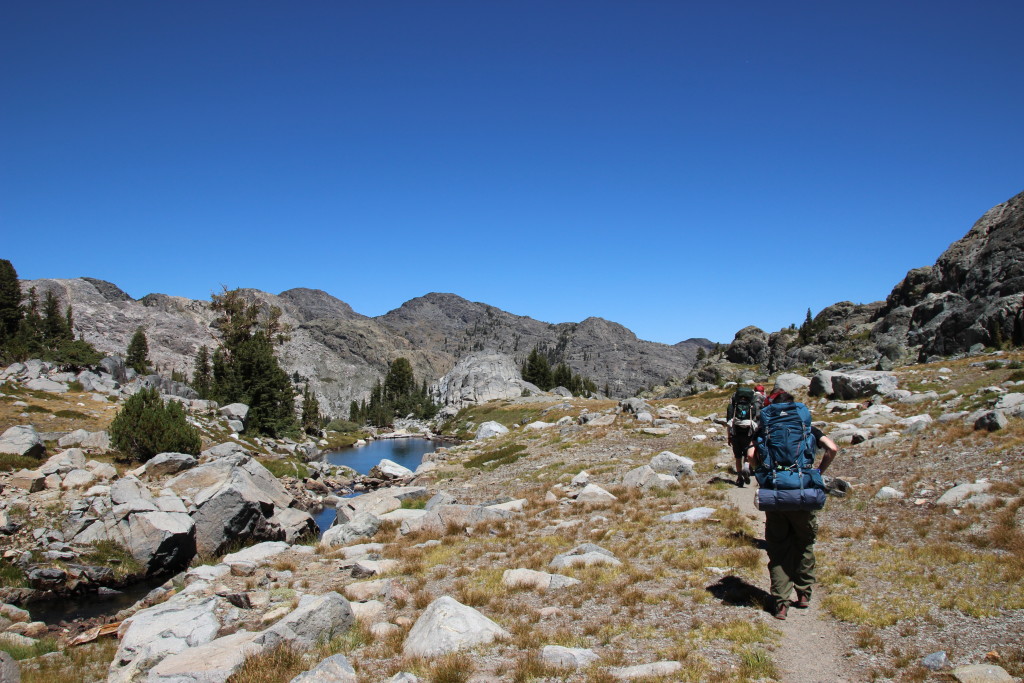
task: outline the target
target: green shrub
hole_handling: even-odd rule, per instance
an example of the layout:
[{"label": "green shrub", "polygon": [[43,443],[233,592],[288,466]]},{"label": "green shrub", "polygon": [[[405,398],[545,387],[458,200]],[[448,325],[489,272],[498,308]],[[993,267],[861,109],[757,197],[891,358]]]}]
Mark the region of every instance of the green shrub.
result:
[{"label": "green shrub", "polygon": [[88,415],[79,411],[68,409],[57,410],[54,414],[57,417],[73,419],[81,419],[88,418]]},{"label": "green shrub", "polygon": [[486,452],[468,460],[464,463],[464,467],[468,468],[473,467],[483,469],[492,470],[503,465],[512,463],[522,457],[522,451],[526,451],[526,446],[518,444],[509,444],[492,451]]},{"label": "green shrub", "polygon": [[355,423],[347,420],[337,419],[333,419],[327,424],[325,429],[329,431],[334,431],[344,433],[349,433],[359,431],[360,427]]},{"label": "green shrub", "polygon": [[175,401],[164,403],[156,389],[144,389],[127,399],[110,426],[110,438],[113,446],[135,460],[144,462],[161,452],[176,452],[196,455],[200,452],[201,440],[198,430],[187,422],[183,407]]},{"label": "green shrub", "polygon": [[0,587],[28,587],[28,582],[25,573],[18,567],[4,560],[0,560]]},{"label": "green shrub", "polygon": [[41,640],[33,641],[26,645],[21,645],[8,641],[0,643],[0,649],[8,653],[16,660],[32,659],[59,650],[56,639],[48,637]]},{"label": "green shrub", "polygon": [[25,412],[34,413],[49,413],[52,411],[46,407],[35,405],[30,405],[25,408]]},{"label": "green shrub", "polygon": [[36,469],[40,464],[40,460],[29,456],[0,453],[0,471],[13,471],[23,469]]},{"label": "green shrub", "polygon": [[263,466],[272,474],[276,477],[280,478],[285,476],[303,479],[309,476],[309,470],[305,463],[295,458],[284,458],[282,459],[268,459],[260,461]]},{"label": "green shrub", "polygon": [[79,380],[73,380],[68,382],[69,392],[84,392],[84,386]]}]

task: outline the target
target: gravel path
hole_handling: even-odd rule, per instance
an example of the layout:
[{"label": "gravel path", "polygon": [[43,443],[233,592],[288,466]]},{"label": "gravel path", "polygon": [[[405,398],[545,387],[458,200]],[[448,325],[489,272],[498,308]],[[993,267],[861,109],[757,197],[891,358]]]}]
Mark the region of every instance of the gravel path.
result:
[{"label": "gravel path", "polygon": [[[821,601],[825,593],[819,584],[814,590],[814,595],[809,609],[790,609],[786,621],[777,621],[775,625],[782,633],[784,638],[773,654],[782,681],[786,683],[831,683],[857,680],[843,654],[850,649],[843,642],[841,631],[821,608]],[[753,500],[757,488],[753,486],[745,488],[735,488],[728,491],[728,499],[736,508],[756,522],[763,533],[764,514],[756,510]],[[767,569],[760,585],[767,591],[769,587]],[[762,551],[766,564],[768,554]]]}]

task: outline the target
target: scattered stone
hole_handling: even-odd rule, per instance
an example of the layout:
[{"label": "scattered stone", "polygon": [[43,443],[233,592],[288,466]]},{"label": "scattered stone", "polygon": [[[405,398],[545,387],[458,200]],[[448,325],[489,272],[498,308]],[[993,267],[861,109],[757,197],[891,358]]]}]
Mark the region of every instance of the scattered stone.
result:
[{"label": "scattered stone", "polygon": [[698,507],[685,511],[666,515],[660,518],[660,521],[667,522],[692,522],[701,521],[710,518],[715,512],[715,508],[705,507]]},{"label": "scattered stone", "polygon": [[157,477],[173,475],[188,469],[195,467],[198,463],[197,459],[192,455],[179,453],[160,453],[145,463],[144,467],[146,475],[152,477]]},{"label": "scattered stone", "polygon": [[595,544],[589,543],[584,543],[569,551],[555,556],[549,564],[551,569],[564,569],[579,566],[589,566],[603,564],[618,566],[622,564],[611,552]]},{"label": "scattered stone", "polygon": [[577,503],[606,504],[618,500],[618,498],[596,484],[587,484],[579,493],[575,499]]},{"label": "scattered stone", "polygon": [[936,500],[936,505],[951,506],[955,506],[960,504],[976,494],[981,494],[987,492],[990,488],[992,484],[985,482],[979,482],[979,483],[959,485],[948,490]]},{"label": "scattered stone", "polygon": [[492,642],[495,638],[507,638],[511,635],[494,622],[476,610],[460,603],[449,596],[443,596],[432,602],[418,619],[408,634],[403,647],[403,654],[407,656],[432,657]]},{"label": "scattered stone", "polygon": [[986,430],[990,432],[998,431],[1007,427],[1008,421],[1004,413],[1000,411],[993,410],[985,412],[974,421],[974,428],[977,430]]},{"label": "scattered stone", "polygon": [[560,646],[549,645],[543,647],[541,653],[541,659],[544,664],[565,669],[577,669],[586,667],[595,662],[599,661],[600,657],[590,649],[578,648],[571,648]]},{"label": "scattered stone", "polygon": [[932,671],[939,671],[948,667],[949,664],[946,651],[939,651],[928,655],[922,659],[922,666]]},{"label": "scattered stone", "polygon": [[510,587],[525,587],[540,590],[558,589],[579,584],[579,580],[561,575],[542,572],[523,568],[504,570],[502,578],[503,585]]},{"label": "scattered stone", "polygon": [[682,663],[675,661],[662,661],[626,667],[614,668],[609,669],[610,675],[619,680],[630,680],[639,678],[643,678],[665,676],[670,676],[682,669]]},{"label": "scattered stone", "polygon": [[386,480],[407,479],[413,476],[413,471],[388,459],[383,459],[369,471],[369,476]]},{"label": "scattered stone", "polygon": [[954,678],[961,683],[991,683],[1010,682],[1015,680],[1000,666],[989,664],[975,664],[955,668],[951,673]]},{"label": "scattered stone", "polygon": [[680,486],[678,480],[673,476],[666,474],[660,474],[648,465],[644,465],[627,472],[623,479],[623,485],[627,488],[646,490],[661,488],[668,488]]},{"label": "scattered stone", "polygon": [[500,423],[493,421],[488,421],[480,425],[475,434],[475,440],[482,440],[508,433],[509,429]]},{"label": "scattered stone", "polygon": [[354,669],[348,661],[344,654],[339,653],[322,660],[317,666],[310,670],[300,674],[291,679],[290,683],[356,683],[359,679]]},{"label": "scattered stone", "polygon": [[905,494],[897,489],[887,486],[883,486],[874,497],[879,500],[896,500],[904,498]]},{"label": "scattered stone", "polygon": [[684,476],[695,476],[694,470],[695,462],[689,458],[677,455],[675,453],[665,450],[653,457],[649,463],[651,468],[656,472],[670,475],[678,479]]}]

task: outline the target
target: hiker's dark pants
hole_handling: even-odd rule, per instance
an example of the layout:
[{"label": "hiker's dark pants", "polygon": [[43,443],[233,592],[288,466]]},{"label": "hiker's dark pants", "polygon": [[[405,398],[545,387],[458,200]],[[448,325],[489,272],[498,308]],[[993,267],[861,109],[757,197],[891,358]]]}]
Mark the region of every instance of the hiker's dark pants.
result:
[{"label": "hiker's dark pants", "polygon": [[791,594],[794,589],[809,596],[815,581],[815,557],[813,551],[817,530],[816,511],[766,511],[765,537],[769,559],[768,565],[771,582],[771,594],[777,607],[791,602]]},{"label": "hiker's dark pants", "polygon": [[746,458],[746,454],[749,447],[753,442],[753,436],[752,432],[737,429],[732,435],[732,449],[736,460],[738,464],[737,469],[737,475],[742,468],[742,463]]}]

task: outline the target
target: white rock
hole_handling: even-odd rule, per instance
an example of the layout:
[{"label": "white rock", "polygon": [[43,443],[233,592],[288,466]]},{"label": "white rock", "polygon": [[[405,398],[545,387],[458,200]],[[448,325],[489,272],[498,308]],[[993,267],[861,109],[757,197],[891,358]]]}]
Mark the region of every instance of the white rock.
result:
[{"label": "white rock", "polygon": [[476,610],[460,603],[448,596],[443,596],[431,603],[417,620],[407,636],[403,648],[403,655],[414,657],[432,657],[489,643],[498,638],[507,638],[511,635],[494,622]]},{"label": "white rock", "polygon": [[715,508],[705,507],[698,507],[685,511],[666,515],[660,518],[660,521],[669,522],[692,522],[704,520],[710,518],[715,512]]}]

